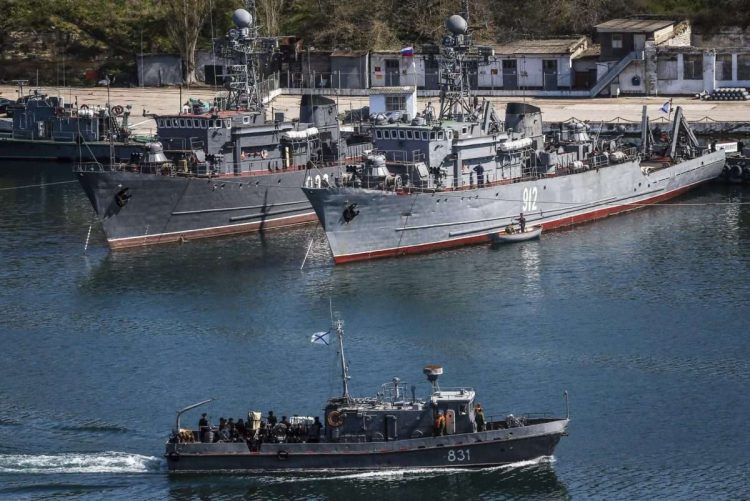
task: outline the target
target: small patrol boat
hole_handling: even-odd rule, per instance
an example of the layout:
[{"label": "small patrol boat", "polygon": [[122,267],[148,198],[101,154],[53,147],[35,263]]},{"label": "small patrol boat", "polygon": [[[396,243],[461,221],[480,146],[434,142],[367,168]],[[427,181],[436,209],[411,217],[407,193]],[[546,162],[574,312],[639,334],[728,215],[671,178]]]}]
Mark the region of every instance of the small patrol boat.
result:
[{"label": "small patrol boat", "polygon": [[514,229],[510,226],[506,228],[507,229],[492,235],[492,240],[494,244],[508,243],[512,243],[540,238],[542,231],[542,225],[537,225],[526,228],[524,231],[509,231]]},{"label": "small patrol boat", "polygon": [[494,466],[550,456],[568,427],[567,391],[565,395],[566,417],[552,417],[542,414],[486,416],[476,400],[475,391],[470,387],[441,388],[437,381],[443,373],[442,366],[428,365],[423,371],[432,387],[427,399],[417,398],[414,384],[407,392],[407,384],[396,378],[384,384],[375,397],[356,398],[349,395],[347,366],[344,356],[343,321],[336,320],[329,332],[315,334],[312,341],[330,345],[337,337],[343,387],[342,395],[329,399],[325,406],[323,423],[316,418],[296,416],[278,423],[275,418],[262,419],[259,412],[249,412],[247,426],[228,426],[223,420],[219,428],[210,426],[204,415],[198,429],[182,428],[181,417],[184,413],[213,401],[209,399],[178,410],[175,428],[167,441],[165,454],[169,472],[329,470],[364,470],[398,468],[442,468]]}]

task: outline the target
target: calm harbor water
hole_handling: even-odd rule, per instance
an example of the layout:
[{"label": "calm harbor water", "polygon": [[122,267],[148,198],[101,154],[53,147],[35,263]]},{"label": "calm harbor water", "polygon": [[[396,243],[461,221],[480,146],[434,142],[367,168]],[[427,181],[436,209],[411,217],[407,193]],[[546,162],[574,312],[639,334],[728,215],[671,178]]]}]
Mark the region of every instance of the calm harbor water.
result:
[{"label": "calm harbor water", "polygon": [[[87,255],[82,253],[93,211],[66,167],[25,165],[0,172],[0,370],[0,499],[103,498],[154,499],[258,498],[263,499],[439,498],[444,499],[741,499],[750,496],[750,437],[744,424],[750,411],[750,204],[750,188],[717,185],[706,187],[669,204],[542,236],[542,240],[499,248],[475,247],[414,257],[333,267],[321,229],[310,226],[287,231],[110,253],[100,228],[94,223]],[[426,391],[421,368],[431,362],[445,366],[444,386],[473,385],[487,413],[564,412],[563,390],[569,390],[572,422],[553,459],[478,471],[411,471],[275,476],[167,476],[161,454],[177,408],[210,396],[219,399],[208,410],[211,418],[241,416],[251,409],[287,414],[320,415],[325,398],[340,391],[333,349],[309,344],[310,333],[329,327],[329,298],[346,321],[352,393],[368,396],[396,375]],[[311,237],[315,240],[304,271],[299,268]],[[39,183],[61,183],[44,187],[14,188]]]}]

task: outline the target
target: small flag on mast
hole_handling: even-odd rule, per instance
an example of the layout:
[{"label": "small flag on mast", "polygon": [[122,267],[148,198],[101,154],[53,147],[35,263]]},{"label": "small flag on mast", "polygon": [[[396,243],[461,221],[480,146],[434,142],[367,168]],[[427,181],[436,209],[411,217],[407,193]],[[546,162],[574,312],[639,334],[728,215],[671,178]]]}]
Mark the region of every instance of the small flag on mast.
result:
[{"label": "small flag on mast", "polygon": [[663,112],[669,114],[671,113],[672,101],[671,97],[670,99],[663,104],[659,110]]},{"label": "small flag on mast", "polygon": [[403,48],[400,51],[400,55],[403,57],[410,57],[414,56],[414,50],[412,46],[407,47]]},{"label": "small flag on mast", "polygon": [[330,345],[330,335],[331,331],[320,332],[314,333],[311,338],[311,343],[316,344]]}]

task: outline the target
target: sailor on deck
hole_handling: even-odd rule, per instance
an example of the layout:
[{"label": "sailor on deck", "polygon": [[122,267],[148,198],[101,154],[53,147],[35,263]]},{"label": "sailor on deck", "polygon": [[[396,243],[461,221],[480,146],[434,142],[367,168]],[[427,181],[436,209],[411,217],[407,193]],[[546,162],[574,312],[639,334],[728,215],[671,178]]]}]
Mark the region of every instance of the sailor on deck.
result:
[{"label": "sailor on deck", "polygon": [[446,420],[443,411],[439,411],[435,419],[434,426],[434,432],[435,436],[441,436],[446,435]]}]

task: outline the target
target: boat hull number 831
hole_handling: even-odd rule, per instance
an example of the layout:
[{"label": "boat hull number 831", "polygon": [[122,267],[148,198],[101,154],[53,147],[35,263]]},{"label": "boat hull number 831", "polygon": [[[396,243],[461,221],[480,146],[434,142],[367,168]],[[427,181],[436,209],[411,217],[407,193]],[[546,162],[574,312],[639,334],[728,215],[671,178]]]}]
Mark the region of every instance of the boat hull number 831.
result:
[{"label": "boat hull number 831", "polygon": [[523,189],[522,198],[522,211],[537,211],[537,203],[538,191],[537,187],[533,187],[529,188],[527,187]]},{"label": "boat hull number 831", "polygon": [[466,462],[470,461],[470,449],[449,449],[447,456],[447,460],[450,462]]}]

